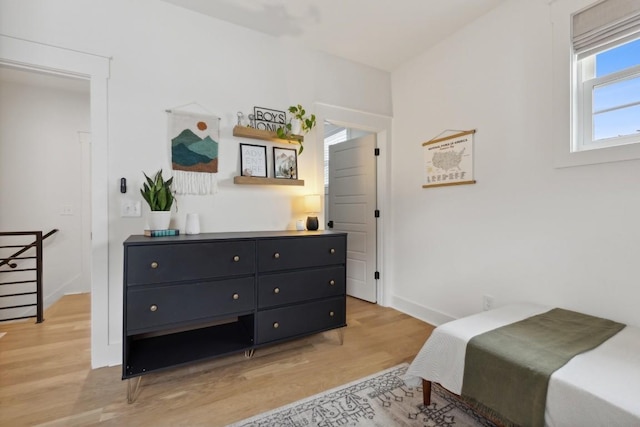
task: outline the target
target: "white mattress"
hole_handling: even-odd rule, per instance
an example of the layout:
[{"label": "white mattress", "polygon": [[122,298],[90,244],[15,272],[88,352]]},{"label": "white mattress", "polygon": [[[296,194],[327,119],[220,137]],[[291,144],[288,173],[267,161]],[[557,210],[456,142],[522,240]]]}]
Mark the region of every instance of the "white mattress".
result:
[{"label": "white mattress", "polygon": [[[579,355],[551,375],[548,388],[545,416],[545,425],[550,426],[640,426],[640,328],[627,326],[620,332],[595,349]],[[461,394],[466,346],[467,342],[474,336],[505,325],[548,311],[552,307],[530,304],[515,304],[467,317],[447,323],[435,329],[408,369],[405,379],[408,384],[418,384],[422,378],[440,384],[456,394]]]}]

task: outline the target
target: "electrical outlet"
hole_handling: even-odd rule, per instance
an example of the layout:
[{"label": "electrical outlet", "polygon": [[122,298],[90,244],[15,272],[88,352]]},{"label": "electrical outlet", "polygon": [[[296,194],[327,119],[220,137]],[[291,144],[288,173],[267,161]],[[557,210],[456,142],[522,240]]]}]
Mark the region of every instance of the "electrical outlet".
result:
[{"label": "electrical outlet", "polygon": [[490,310],[494,307],[494,303],[495,301],[493,296],[489,295],[483,295],[483,310],[485,311]]},{"label": "electrical outlet", "polygon": [[121,217],[141,217],[141,202],[132,200],[121,200]]},{"label": "electrical outlet", "polygon": [[73,206],[69,205],[62,205],[60,209],[60,215],[69,216],[70,216],[74,214],[73,210]]}]

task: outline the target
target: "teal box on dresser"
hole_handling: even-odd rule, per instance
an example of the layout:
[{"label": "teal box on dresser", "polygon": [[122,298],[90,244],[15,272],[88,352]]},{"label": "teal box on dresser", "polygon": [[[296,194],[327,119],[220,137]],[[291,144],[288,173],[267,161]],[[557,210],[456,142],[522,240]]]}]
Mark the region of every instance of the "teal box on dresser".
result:
[{"label": "teal box on dresser", "polygon": [[346,269],[347,233],[326,231],[308,232],[294,231],[211,233],[150,238],[140,235],[130,236],[124,243],[123,320],[123,354],[122,379],[130,379],[147,373],[243,351],[249,356],[258,347],[346,326]]}]

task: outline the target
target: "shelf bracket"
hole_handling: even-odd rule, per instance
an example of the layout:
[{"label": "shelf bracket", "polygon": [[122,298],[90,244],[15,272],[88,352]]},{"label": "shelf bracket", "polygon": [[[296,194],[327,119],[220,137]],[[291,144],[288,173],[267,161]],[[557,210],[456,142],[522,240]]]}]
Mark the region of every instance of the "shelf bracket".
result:
[{"label": "shelf bracket", "polygon": [[[132,404],[136,399],[139,391],[139,387],[141,382],[142,376],[138,376],[137,378],[129,378],[127,381],[127,400],[128,404]],[[133,382],[135,382],[135,385],[133,385]]]}]

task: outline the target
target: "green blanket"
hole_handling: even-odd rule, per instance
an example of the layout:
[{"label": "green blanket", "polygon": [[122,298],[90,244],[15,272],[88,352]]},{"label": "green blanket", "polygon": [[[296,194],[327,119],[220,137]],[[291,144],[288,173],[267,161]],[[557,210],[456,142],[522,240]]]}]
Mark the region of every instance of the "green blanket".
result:
[{"label": "green blanket", "polygon": [[551,374],[564,365],[576,355],[596,347],[623,329],[625,325],[605,319],[557,308],[548,312],[519,321],[473,337],[467,345],[466,349],[462,396],[474,403],[478,403],[507,424],[526,426],[543,426],[548,382]]}]

